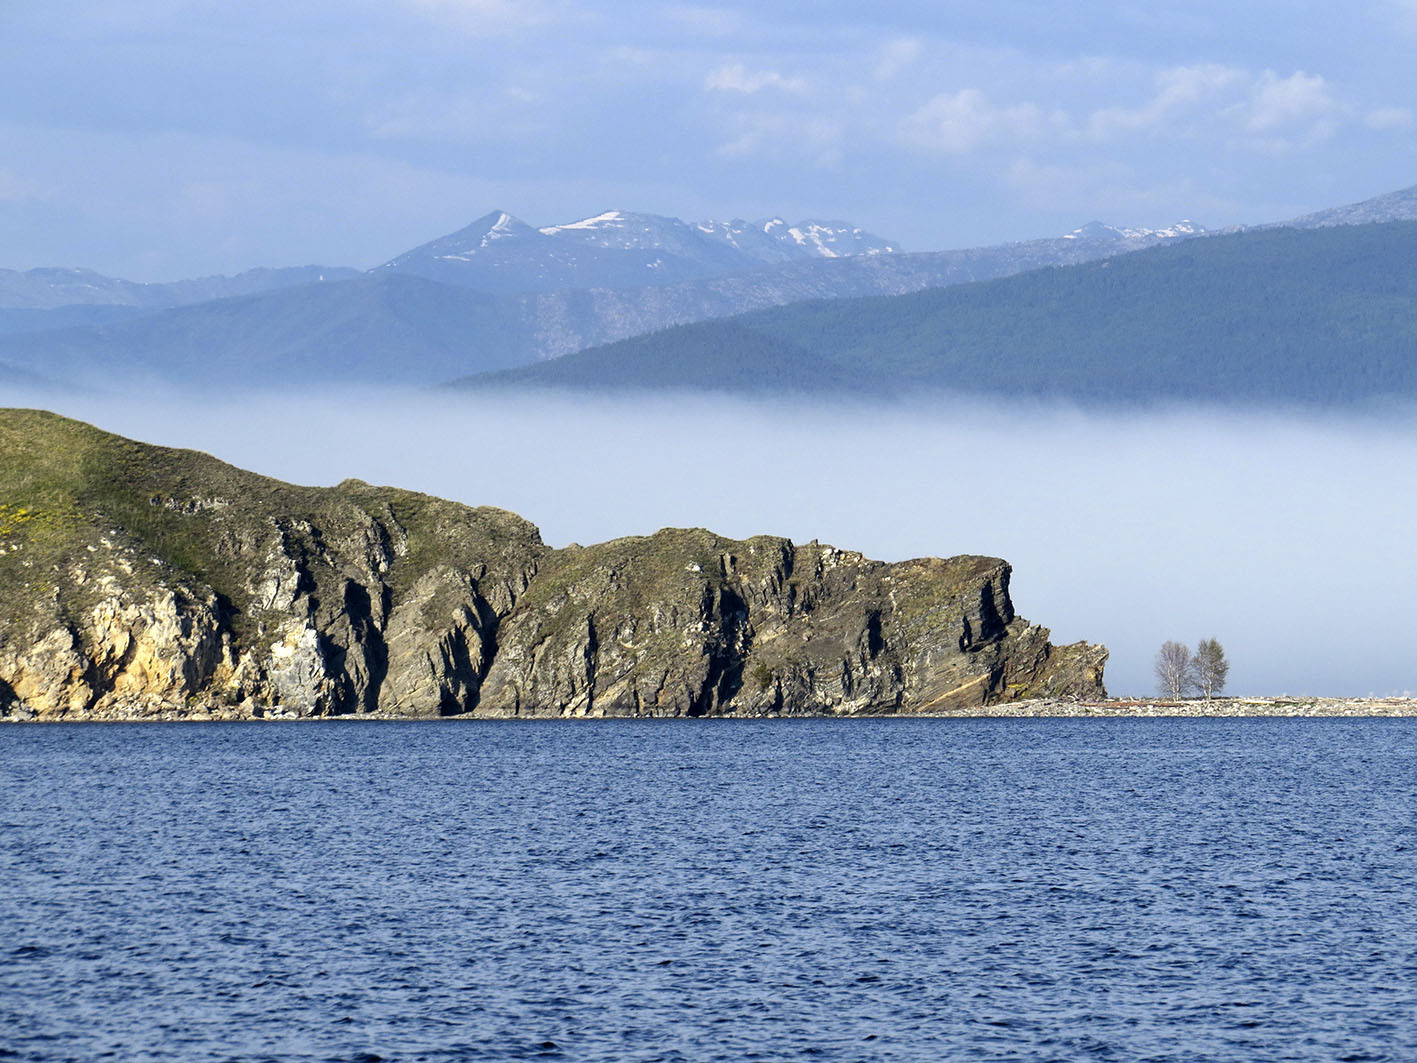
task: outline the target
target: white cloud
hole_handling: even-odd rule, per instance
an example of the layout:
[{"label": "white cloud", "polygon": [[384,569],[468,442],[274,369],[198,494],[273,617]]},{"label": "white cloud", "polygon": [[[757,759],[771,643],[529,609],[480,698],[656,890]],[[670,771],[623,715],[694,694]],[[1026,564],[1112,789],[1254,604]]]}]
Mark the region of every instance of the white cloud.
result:
[{"label": "white cloud", "polygon": [[1094,111],[1082,126],[1084,140],[1108,142],[1135,136],[1215,140],[1218,133],[1266,150],[1282,150],[1319,143],[1333,134],[1347,113],[1323,77],[1298,71],[1283,77],[1269,69],[1257,74],[1217,63],[1165,69],[1156,75],[1156,93],[1140,107],[1110,106]]},{"label": "white cloud", "polygon": [[783,160],[808,160],[819,166],[832,167],[841,163],[844,128],[840,122],[823,116],[806,116],[772,113],[736,115],[734,125],[738,135],[718,148],[717,154],[726,158],[759,156]]},{"label": "white cloud", "polygon": [[1364,123],[1368,128],[1379,131],[1396,131],[1410,129],[1414,124],[1414,116],[1412,111],[1403,107],[1384,107],[1369,112],[1364,119]]},{"label": "white cloud", "polygon": [[1086,124],[1088,138],[1103,141],[1134,134],[1172,131],[1184,117],[1224,99],[1227,92],[1245,80],[1244,72],[1216,63],[1166,69],[1156,75],[1157,90],[1153,98],[1139,108],[1112,106],[1093,111]]},{"label": "white cloud", "polygon": [[634,71],[636,75],[654,75],[666,66],[666,57],[664,52],[649,48],[620,44],[612,47],[603,52],[600,57],[601,66]]},{"label": "white cloud", "polygon": [[747,95],[755,94],[765,89],[772,89],[795,95],[806,94],[809,86],[805,79],[798,77],[788,77],[772,70],[750,71],[741,62],[718,67],[705,78],[705,88],[710,90],[740,93]]},{"label": "white cloud", "polygon": [[808,162],[821,167],[833,167],[840,164],[846,129],[851,122],[846,94],[836,91],[826,103],[813,99],[812,86],[805,77],[786,75],[775,69],[752,69],[738,61],[714,68],[704,79],[709,120],[721,127],[723,139],[714,152],[721,158],[738,159],[756,158],[781,162]]},{"label": "white cloud", "polygon": [[1333,131],[1341,111],[1323,77],[1299,71],[1283,79],[1272,71],[1266,70],[1259,78],[1245,107],[1245,125],[1248,130],[1263,134],[1295,135],[1306,140],[1325,137]]},{"label": "white cloud", "polygon": [[[842,145],[880,145],[883,138],[925,154],[960,158],[986,153],[1035,158],[1045,149],[1063,151],[1149,140],[1184,141],[1217,150],[1276,152],[1315,145],[1332,135],[1351,115],[1323,77],[1299,71],[1286,75],[1212,63],[1168,67],[1152,72],[1150,89],[1136,93],[1134,79],[1099,79],[1101,61],[1056,67],[1025,96],[1001,100],[987,78],[958,90],[933,93],[923,103],[906,101],[928,76],[920,39],[900,37],[877,46],[863,72],[836,77],[828,71],[815,80],[834,89],[813,117],[840,130]],[[790,78],[769,66],[758,70],[737,62],[714,69],[705,86],[724,95],[752,96],[774,90],[790,95],[809,96],[805,78]],[[755,152],[776,135],[769,123],[733,115],[733,131],[722,152],[739,156]],[[1405,114],[1381,111],[1370,120],[1370,126],[1401,127]],[[1133,99],[1089,107],[1086,98],[1129,93]],[[1078,92],[1077,79],[1092,83]],[[882,120],[889,113],[905,117]]]},{"label": "white cloud", "polygon": [[921,55],[922,47],[921,41],[916,38],[899,38],[889,42],[878,50],[874,70],[874,74],[877,80],[889,80],[896,77],[914,65]]},{"label": "white cloud", "polygon": [[968,88],[954,93],[939,94],[906,118],[901,125],[901,133],[904,139],[914,146],[938,153],[964,155],[985,147],[1031,141],[1062,128],[1067,119],[1060,113],[1047,113],[1031,102],[1000,106],[992,104],[980,89]]},{"label": "white cloud", "polygon": [[[1156,151],[1148,142],[1174,145],[1172,167],[1182,160],[1175,152],[1274,154],[1315,146],[1361,116],[1341,101],[1334,85],[1324,77],[1301,70],[1284,73],[1219,63],[1200,63],[1154,68],[1107,59],[1085,59],[1019,72],[1013,56],[993,56],[993,74],[978,54],[952,54],[948,62],[929,38],[901,35],[878,39],[853,60],[806,69],[769,58],[711,66],[704,85],[711,97],[794,97],[811,103],[811,109],[770,119],[720,111],[728,129],[719,153],[746,157],[789,135],[788,126],[816,120],[819,140],[826,125],[839,132],[840,155],[904,147],[916,153],[944,158],[993,157],[1004,170],[1020,157],[1069,166],[1071,153],[1107,148],[1108,156],[1148,170],[1128,153]],[[1401,128],[1409,118],[1403,111],[1375,112],[1368,127]],[[949,68],[964,86],[939,92],[938,70]],[[1159,174],[1146,182],[1153,187],[1168,184]]]}]

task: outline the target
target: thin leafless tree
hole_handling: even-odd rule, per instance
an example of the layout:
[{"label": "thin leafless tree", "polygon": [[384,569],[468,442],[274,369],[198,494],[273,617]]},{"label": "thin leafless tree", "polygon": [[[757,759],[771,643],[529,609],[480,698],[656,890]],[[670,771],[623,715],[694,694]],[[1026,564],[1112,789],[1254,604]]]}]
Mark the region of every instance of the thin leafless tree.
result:
[{"label": "thin leafless tree", "polygon": [[1182,698],[1192,687],[1194,682],[1192,659],[1189,648],[1182,643],[1168,640],[1163,644],[1156,657],[1154,666],[1159,692],[1174,699]]},{"label": "thin leafless tree", "polygon": [[1224,687],[1230,665],[1218,640],[1213,638],[1200,640],[1192,660],[1192,667],[1195,685],[1208,704],[1214,695],[1220,693]]}]

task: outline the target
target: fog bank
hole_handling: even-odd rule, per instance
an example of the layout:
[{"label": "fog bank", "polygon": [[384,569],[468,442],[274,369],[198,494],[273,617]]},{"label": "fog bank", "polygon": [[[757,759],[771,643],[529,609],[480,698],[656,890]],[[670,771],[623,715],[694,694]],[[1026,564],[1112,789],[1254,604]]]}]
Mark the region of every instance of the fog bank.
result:
[{"label": "fog bank", "polygon": [[1360,695],[1417,691],[1412,614],[1417,582],[1411,539],[1417,520],[1417,417],[1402,412],[1365,420],[1202,412],[1092,416],[1061,408],[1008,409],[977,403],[803,406],[701,398],[603,399],[411,396],[364,393],[314,399],[285,396],[222,401],[7,395],[5,405],[40,405],[144,441],[202,449],[242,467],[303,484],[332,484],[348,476],[514,510],[539,525],[548,543],[591,542],[673,526],[705,526],[732,538],[767,533],[828,542],[890,561],[921,555],[992,554],[1014,563],[1014,602],[1020,614],[1052,628],[1055,641],[1084,639],[1109,645],[1108,687],[1115,695],[1152,692],[1151,660],[1162,640],[1218,637],[1232,658],[1231,692]]}]

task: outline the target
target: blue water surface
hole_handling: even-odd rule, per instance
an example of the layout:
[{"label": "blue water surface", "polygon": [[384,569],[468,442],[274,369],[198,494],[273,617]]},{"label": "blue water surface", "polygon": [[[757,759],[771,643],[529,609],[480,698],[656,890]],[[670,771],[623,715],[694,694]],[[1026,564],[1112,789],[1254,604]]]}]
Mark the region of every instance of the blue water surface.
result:
[{"label": "blue water surface", "polygon": [[0,1059],[89,1061],[660,1060],[1417,1060],[1417,720],[889,720],[325,723],[6,726],[0,729]]}]

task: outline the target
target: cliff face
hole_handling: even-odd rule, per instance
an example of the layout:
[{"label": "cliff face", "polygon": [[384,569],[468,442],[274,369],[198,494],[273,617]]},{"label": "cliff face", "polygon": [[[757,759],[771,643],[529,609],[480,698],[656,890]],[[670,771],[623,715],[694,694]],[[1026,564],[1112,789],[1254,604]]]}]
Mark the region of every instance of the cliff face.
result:
[{"label": "cliff face", "polygon": [[514,515],[351,481],[331,489],[296,488],[237,470],[204,455],[144,446],[50,414],[0,411],[0,716],[83,719],[212,713],[232,716],[353,714],[543,716],[936,712],[1042,694],[1100,696],[1105,648],[1083,644],[1054,648],[1045,630],[1012,615],[1006,563],[980,556],[885,564],[834,548],[765,537],[737,543],[701,530],[671,530],[586,548],[548,549],[533,526]]},{"label": "cliff face", "polygon": [[815,714],[937,711],[1047,692],[1090,694],[1100,691],[1105,649],[1089,646],[1051,647],[1045,630],[1014,617],[1008,591],[1009,565],[994,558],[970,557],[885,564],[830,547],[763,536],[739,543],[699,530],[664,530],[655,535],[559,552],[546,560],[526,595],[499,627],[497,655],[486,681],[478,711],[490,714],[622,715]]}]

